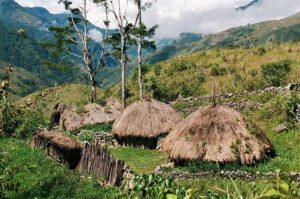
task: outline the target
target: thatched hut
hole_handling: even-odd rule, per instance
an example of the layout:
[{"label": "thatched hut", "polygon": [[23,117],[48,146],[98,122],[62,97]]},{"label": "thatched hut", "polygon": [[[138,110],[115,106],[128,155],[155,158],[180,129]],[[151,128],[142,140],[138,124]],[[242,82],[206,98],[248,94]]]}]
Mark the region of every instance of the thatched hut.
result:
[{"label": "thatched hut", "polygon": [[55,104],[54,111],[52,115],[52,120],[50,128],[51,128],[55,125],[59,125],[60,130],[72,131],[76,131],[86,125],[103,124],[110,124],[114,122],[116,118],[120,116],[121,110],[121,104],[116,100],[110,98],[106,101],[106,105],[107,106],[103,107],[97,104],[89,104],[83,107],[83,112],[81,113],[78,112],[76,107],[72,107],[61,103]]},{"label": "thatched hut", "polygon": [[196,161],[209,161],[221,163],[238,162],[244,165],[248,165],[253,164],[269,155],[274,154],[273,146],[263,132],[248,122],[236,111],[228,107],[220,105],[215,106],[208,106],[204,107],[192,114],[187,118],[176,126],[174,130],[167,136],[162,145],[162,150],[168,153],[171,160],[180,163],[193,160]]},{"label": "thatched hut", "polygon": [[142,101],[136,102],[127,107],[122,113],[120,117],[116,120],[113,126],[112,132],[117,139],[119,143],[123,145],[130,146],[143,147],[152,149],[157,147],[158,139],[159,137],[169,133],[176,124],[181,121],[180,115],[170,106],[164,103],[154,100],[149,101]]}]

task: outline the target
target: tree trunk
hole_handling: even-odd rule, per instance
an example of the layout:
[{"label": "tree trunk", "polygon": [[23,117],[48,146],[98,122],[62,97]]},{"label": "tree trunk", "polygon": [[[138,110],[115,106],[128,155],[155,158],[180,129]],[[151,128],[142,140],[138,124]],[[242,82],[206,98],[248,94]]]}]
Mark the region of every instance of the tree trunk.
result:
[{"label": "tree trunk", "polygon": [[[139,90],[140,100],[143,100],[143,92],[142,75],[142,48],[143,36],[141,35],[140,34],[138,40],[137,38],[138,46],[137,44],[138,56],[138,74]],[[138,6],[139,24],[139,28],[141,28],[142,24],[142,13],[140,1],[138,1]]]},{"label": "tree trunk", "polygon": [[92,84],[91,99],[91,103],[95,103],[97,99],[96,83],[96,81],[94,75],[90,75],[91,82]]},{"label": "tree trunk", "polygon": [[126,61],[126,51],[125,53],[126,49],[125,50],[126,46],[126,40],[125,35],[122,35],[121,33],[121,74],[122,78],[121,81],[122,102],[122,109],[125,109],[126,105],[126,89],[125,82],[126,76],[125,78]]},{"label": "tree trunk", "polygon": [[139,90],[140,100],[143,100],[143,90],[142,75],[142,42],[141,40],[143,39],[139,38],[138,49],[138,74]]}]

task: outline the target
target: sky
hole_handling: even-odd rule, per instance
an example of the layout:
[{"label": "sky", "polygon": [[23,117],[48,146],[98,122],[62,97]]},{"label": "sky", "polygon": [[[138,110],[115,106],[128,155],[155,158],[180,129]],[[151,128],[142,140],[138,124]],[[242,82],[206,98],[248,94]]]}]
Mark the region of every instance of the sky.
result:
[{"label": "sky", "polygon": [[[157,0],[152,6],[142,14],[146,25],[150,26],[158,24],[159,28],[156,35],[160,38],[176,37],[182,32],[189,32],[209,34],[210,33],[216,33],[229,28],[244,25],[255,23],[268,20],[280,19],[291,15],[300,11],[300,0],[262,0],[262,2],[244,11],[238,11],[234,8],[247,4],[252,0]],[[60,13],[64,12],[64,6],[57,3],[59,0],[16,0],[20,5],[28,7],[44,7],[52,13]],[[102,27],[104,14],[104,9],[96,6],[90,2],[89,9],[89,20],[96,25]],[[133,19],[136,11],[134,6],[130,5],[128,9],[129,16]],[[74,0],[74,4],[80,4],[81,0]],[[124,4],[122,8],[126,7]]]}]

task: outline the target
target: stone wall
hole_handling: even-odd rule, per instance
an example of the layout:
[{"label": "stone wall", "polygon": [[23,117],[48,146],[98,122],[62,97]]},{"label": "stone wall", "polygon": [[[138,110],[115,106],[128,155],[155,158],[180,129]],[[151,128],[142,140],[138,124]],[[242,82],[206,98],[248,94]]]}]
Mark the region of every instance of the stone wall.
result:
[{"label": "stone wall", "polygon": [[[231,98],[238,97],[245,97],[250,96],[256,94],[282,94],[287,95],[292,91],[299,93],[300,93],[300,83],[294,83],[290,84],[285,87],[268,87],[264,89],[249,92],[245,91],[240,93],[223,93],[215,95],[216,101],[220,101],[222,104],[234,109],[240,112],[245,112],[254,111],[259,109],[262,108],[263,104],[256,102],[249,101],[233,102],[228,102]],[[199,104],[203,103],[204,104],[210,103],[212,101],[213,95],[207,95],[203,96],[195,97],[179,98],[171,103],[171,105],[175,105],[177,103],[183,103],[192,104],[196,102],[199,102]],[[194,112],[199,109],[198,105],[193,107],[189,107],[181,111],[185,114],[187,115],[190,114]],[[300,121],[300,109],[299,111],[299,123]]]},{"label": "stone wall", "polygon": [[93,139],[93,141],[92,142],[96,144],[96,143],[101,146],[115,147],[118,146],[118,143],[114,136],[113,137],[112,133],[101,131],[103,132],[95,132],[91,130],[82,130],[76,135],[79,136],[84,135],[84,134],[88,135],[92,135]]},{"label": "stone wall", "polygon": [[300,104],[299,104],[297,109],[296,112],[296,119],[298,122],[299,124],[300,122]]},{"label": "stone wall", "polygon": [[[246,91],[239,93],[223,93],[215,95],[215,98],[218,100],[225,101],[223,100],[229,99],[233,97],[242,97],[249,96],[255,94],[288,94],[292,91],[294,91],[300,93],[300,83],[292,83],[284,87],[267,87],[267,88],[254,91]],[[198,101],[200,102],[203,101],[209,102],[212,100],[213,96],[214,95],[205,95],[203,96],[195,97],[179,98],[171,103],[171,104],[175,104],[177,102],[188,102],[186,103]]]},{"label": "stone wall", "polygon": [[[162,169],[158,169],[157,168],[156,173],[162,175],[162,176],[171,177],[177,179],[200,179],[204,177],[211,177],[209,176],[220,177],[226,179],[231,179],[229,178],[236,179],[242,179],[251,180],[265,178],[273,178],[275,179],[278,174],[278,173],[274,172],[266,172],[262,173],[260,172],[252,173],[244,171],[237,170],[235,171],[206,171],[195,173],[186,172],[182,171],[176,171],[166,172]],[[300,172],[289,172],[285,173],[283,172],[278,175],[282,178],[287,178],[300,184]]]}]

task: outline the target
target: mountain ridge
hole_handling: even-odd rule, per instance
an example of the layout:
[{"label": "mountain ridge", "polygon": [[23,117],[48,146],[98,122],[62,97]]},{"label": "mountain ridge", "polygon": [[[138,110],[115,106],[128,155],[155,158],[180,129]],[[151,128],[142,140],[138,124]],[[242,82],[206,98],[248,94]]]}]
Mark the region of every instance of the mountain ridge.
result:
[{"label": "mountain ridge", "polygon": [[247,48],[254,45],[258,46],[267,44],[271,43],[290,42],[300,41],[300,12],[298,12],[286,18],[276,20],[272,20],[258,23],[254,24],[249,24],[245,26],[234,27],[218,33],[214,34],[203,35],[199,40],[188,43],[183,43],[179,42],[175,43],[174,42],[170,45],[164,46],[164,48],[160,50],[153,56],[147,59],[149,63],[154,63],[166,60],[171,57],[177,55],[185,54],[195,52],[212,48],[220,48],[233,46],[238,47],[243,47]]}]

